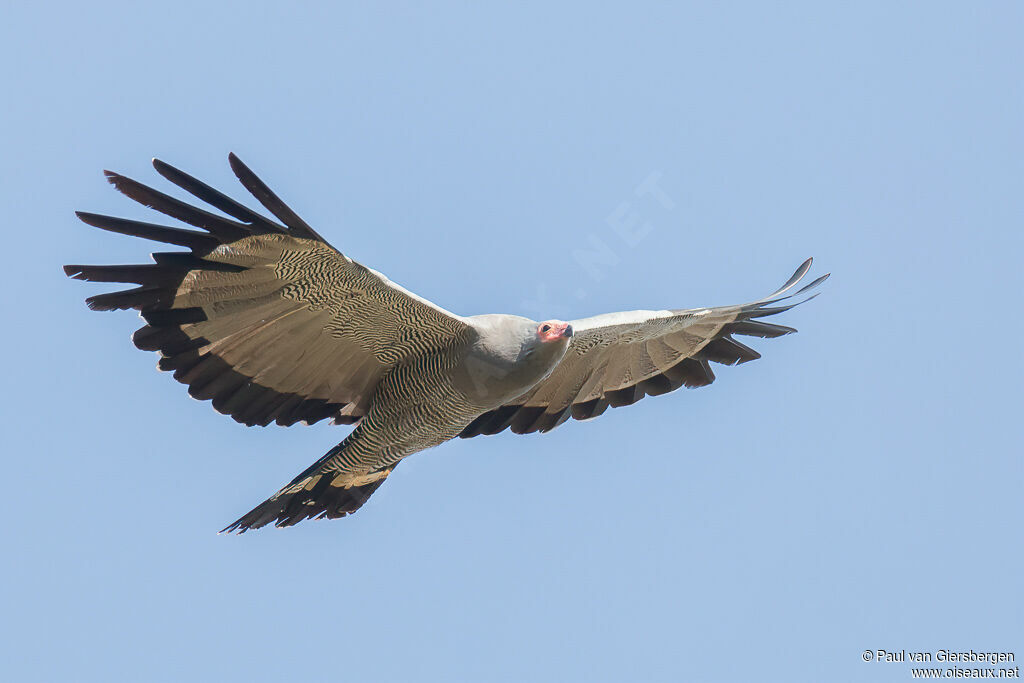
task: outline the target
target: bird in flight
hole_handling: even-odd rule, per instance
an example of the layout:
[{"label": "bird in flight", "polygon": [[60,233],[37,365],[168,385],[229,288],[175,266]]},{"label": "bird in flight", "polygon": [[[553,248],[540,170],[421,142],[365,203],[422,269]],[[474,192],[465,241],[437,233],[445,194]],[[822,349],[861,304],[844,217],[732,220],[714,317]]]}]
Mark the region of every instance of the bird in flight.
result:
[{"label": "bird in flight", "polygon": [[73,279],[138,285],[133,288],[91,296],[85,301],[92,310],[137,309],[146,324],[132,335],[137,348],[160,352],[158,367],[188,387],[189,394],[245,425],[313,423],[330,418],[334,423],[356,425],[348,436],[279,491],[222,531],[240,533],[273,523],[282,528],[310,518],[338,518],[357,511],[405,457],[455,438],[497,434],[509,428],[514,433],[548,432],[570,419],[588,420],[646,397],[713,383],[712,363],[734,365],[761,357],[734,336],[772,338],[795,332],[792,328],[761,321],[814,297],[792,300],[826,280],[827,274],[789,295],[811,268],[809,258],[778,291],[753,303],[709,308],[616,312],[572,321],[536,321],[506,313],[460,317],[418,296],[333,248],[232,153],[228,158],[235,176],[274,218],[259,213],[159,159],[152,162],[159,175],[221,213],[198,208],[117,173],[104,172],[109,182],[127,197],[199,230],[172,227],[84,212],[76,215],[89,226],[188,249],[151,254],[153,263],[138,265],[67,265],[63,271]]}]

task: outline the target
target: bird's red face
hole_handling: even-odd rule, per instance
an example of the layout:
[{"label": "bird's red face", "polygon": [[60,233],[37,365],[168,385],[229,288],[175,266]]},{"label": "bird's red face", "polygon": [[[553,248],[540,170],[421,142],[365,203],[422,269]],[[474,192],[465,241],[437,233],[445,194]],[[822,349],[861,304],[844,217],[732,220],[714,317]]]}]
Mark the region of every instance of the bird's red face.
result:
[{"label": "bird's red face", "polygon": [[537,329],[537,335],[542,342],[551,342],[559,339],[572,337],[573,333],[572,326],[566,322],[555,320],[551,320],[540,323]]}]

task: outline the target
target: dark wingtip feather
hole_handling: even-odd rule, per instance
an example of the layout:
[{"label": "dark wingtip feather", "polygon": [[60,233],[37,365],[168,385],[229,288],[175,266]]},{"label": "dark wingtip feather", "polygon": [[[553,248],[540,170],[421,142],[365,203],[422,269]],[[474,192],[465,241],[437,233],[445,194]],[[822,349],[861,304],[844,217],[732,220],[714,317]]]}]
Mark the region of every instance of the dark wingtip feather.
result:
[{"label": "dark wingtip feather", "polygon": [[818,286],[824,282],[830,277],[830,273],[826,273],[813,281],[796,292],[793,296],[798,296],[801,294]]},{"label": "dark wingtip feather", "polygon": [[643,393],[636,384],[619,390],[605,391],[604,396],[608,400],[611,407],[616,408],[631,405],[643,398]]},{"label": "dark wingtip feather", "polygon": [[217,246],[220,242],[216,237],[208,233],[163,226],[149,223],[80,211],[75,211],[76,216],[87,225],[112,232],[186,247],[196,252],[207,252]]},{"label": "dark wingtip feather", "polygon": [[747,320],[748,319],[760,318],[779,314],[790,310],[795,307],[808,302],[820,295],[820,291],[799,301],[787,305],[772,307],[765,307],[765,303],[773,303],[774,300],[759,304],[746,311],[741,314],[741,319]]},{"label": "dark wingtip feather", "polygon": [[286,228],[271,221],[265,217],[194,177],[159,159],[153,158],[152,163],[156,171],[167,180],[205,202],[238,220],[243,222],[259,233],[286,233]]},{"label": "dark wingtip feather", "polygon": [[736,334],[766,338],[774,338],[790,334],[797,332],[796,328],[768,323],[754,320],[741,319],[728,324],[723,328],[723,332],[730,334]]},{"label": "dark wingtip feather", "polygon": [[830,273],[821,276],[810,283],[805,285],[794,293],[784,296],[780,296],[800,282],[808,271],[812,260],[808,259],[798,269],[783,287],[755,303],[760,306],[764,306],[797,297],[802,294],[817,287],[829,278]]},{"label": "dark wingtip feather", "polygon": [[154,157],[151,160],[151,164],[158,173],[166,178],[178,169],[176,169],[158,158]]},{"label": "dark wingtip feather", "polygon": [[179,220],[207,231],[225,242],[231,242],[252,235],[250,228],[245,224],[216,215],[177,199],[123,175],[109,171],[104,171],[109,182],[120,192],[134,201]]},{"label": "dark wingtip feather", "polygon": [[121,174],[108,170],[104,170],[103,172],[107,180],[117,191],[151,209],[153,204],[144,197],[140,196],[139,190],[152,190],[141,183]]},{"label": "dark wingtip feather", "polygon": [[119,183],[126,179],[124,175],[105,169],[104,168],[103,173],[108,183],[117,187]]},{"label": "dark wingtip feather", "polygon": [[166,305],[168,296],[167,290],[159,287],[140,286],[132,289],[96,295],[86,298],[86,304],[91,310],[100,311],[139,309],[154,306]]},{"label": "dark wingtip feather", "polygon": [[96,224],[101,215],[83,211],[75,210],[75,215],[79,220],[93,227],[102,227]]},{"label": "dark wingtip feather", "polygon": [[148,324],[155,327],[164,327],[198,323],[206,321],[207,317],[206,312],[202,308],[196,307],[191,307],[187,308],[144,311],[141,314]]},{"label": "dark wingtip feather", "polygon": [[772,298],[783,293],[792,287],[804,277],[813,263],[813,258],[808,258],[795,270],[793,274],[781,287],[767,298]]},{"label": "dark wingtip feather", "polygon": [[577,420],[583,420],[592,419],[604,413],[610,405],[609,401],[603,397],[599,397],[594,399],[580,403],[576,403],[571,406],[572,417]]},{"label": "dark wingtip feather", "polygon": [[268,210],[290,229],[293,234],[299,237],[311,238],[326,243],[324,239],[282,200],[245,164],[232,151],[228,156],[229,163],[235,175],[245,188]]}]

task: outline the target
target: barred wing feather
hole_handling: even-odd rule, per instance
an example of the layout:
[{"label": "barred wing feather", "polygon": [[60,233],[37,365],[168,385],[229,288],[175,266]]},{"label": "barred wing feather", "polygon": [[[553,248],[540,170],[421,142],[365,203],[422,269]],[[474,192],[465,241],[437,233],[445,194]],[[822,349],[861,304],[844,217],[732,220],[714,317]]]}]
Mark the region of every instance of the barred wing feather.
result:
[{"label": "barred wing feather", "polygon": [[495,434],[507,429],[520,434],[549,431],[571,418],[585,420],[599,416],[609,407],[631,405],[646,396],[668,393],[682,386],[697,387],[710,384],[716,379],[709,363],[732,365],[760,358],[760,354],[735,339],[734,335],[770,338],[796,332],[793,328],[762,322],[761,318],[781,313],[813,297],[779,306],[773,305],[811,290],[826,279],[828,274],[818,278],[792,295],[781,296],[802,281],[813,262],[808,258],[779,290],[764,298],[748,304],[711,308],[611,313],[573,321],[574,336],[563,360],[548,377],[524,395],[506,405],[482,415],[467,426],[460,436],[467,438],[483,434]]},{"label": "barred wing feather", "polygon": [[93,310],[138,309],[147,323],[132,338],[140,349],[160,351],[159,369],[171,371],[195,398],[212,400],[214,408],[247,425],[310,423],[327,418],[351,424],[364,415],[380,377],[403,359],[464,340],[471,331],[465,320],[407,291],[336,250],[300,218],[233,154],[228,157],[232,168],[241,183],[278,221],[267,218],[194,178],[156,159],[153,163],[160,175],[231,218],[205,211],[113,172],[106,172],[108,180],[127,197],[201,230],[190,230],[89,213],[77,214],[86,223],[101,229],[185,247],[187,252],[154,253],[152,264],[103,266],[67,265],[64,272],[79,280],[138,284],[136,288],[92,296],[86,301]]}]

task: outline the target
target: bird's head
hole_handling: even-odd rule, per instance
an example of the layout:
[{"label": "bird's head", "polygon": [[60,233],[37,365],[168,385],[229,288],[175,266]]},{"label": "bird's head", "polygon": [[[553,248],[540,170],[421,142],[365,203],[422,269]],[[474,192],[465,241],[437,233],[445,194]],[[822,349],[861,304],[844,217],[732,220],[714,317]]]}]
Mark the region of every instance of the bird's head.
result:
[{"label": "bird's head", "polygon": [[573,334],[573,328],[569,323],[557,320],[548,320],[539,324],[536,329],[536,334],[539,340],[543,343],[548,343],[563,339],[571,338]]},{"label": "bird's head", "polygon": [[573,335],[572,325],[567,322],[558,320],[547,320],[525,328],[522,345],[517,358],[517,363],[537,368],[546,376],[561,360],[569,346]]},{"label": "bird's head", "polygon": [[550,374],[563,358],[571,341],[573,330],[569,323],[557,319],[540,322],[519,316],[495,314],[486,314],[469,318],[470,323],[477,333],[465,360],[457,370],[456,385],[482,403],[497,404],[520,395]]}]

